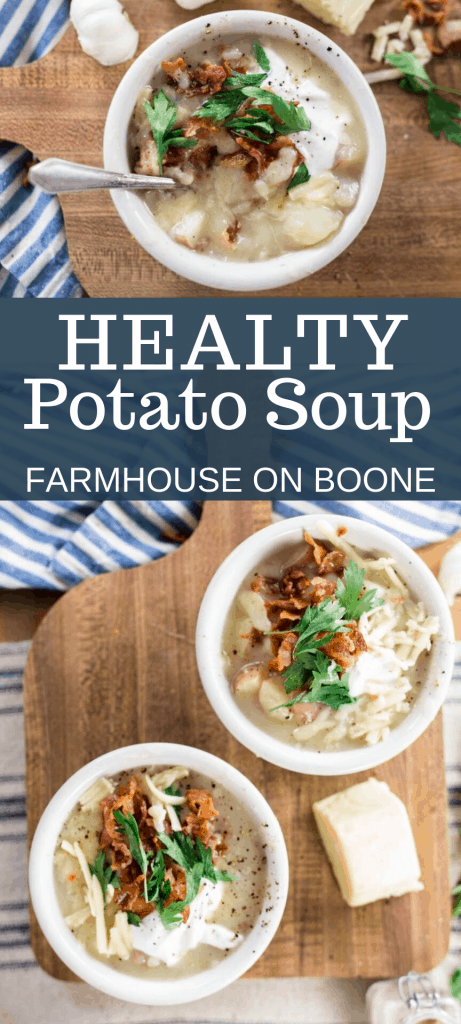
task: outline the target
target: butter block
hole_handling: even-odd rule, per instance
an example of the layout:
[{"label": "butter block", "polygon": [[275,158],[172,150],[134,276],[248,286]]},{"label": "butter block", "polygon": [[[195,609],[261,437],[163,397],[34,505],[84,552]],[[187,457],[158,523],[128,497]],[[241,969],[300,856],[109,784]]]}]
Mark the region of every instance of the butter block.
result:
[{"label": "butter block", "polygon": [[380,900],[423,889],[420,866],[408,814],[404,804],[389,788],[385,782],[371,778],[313,804],[313,811],[320,835],[344,899],[352,908]]},{"label": "butter block", "polygon": [[353,35],[366,13],[372,5],[373,0],[296,0],[299,4],[315,17],[327,24],[336,25],[345,35]]}]

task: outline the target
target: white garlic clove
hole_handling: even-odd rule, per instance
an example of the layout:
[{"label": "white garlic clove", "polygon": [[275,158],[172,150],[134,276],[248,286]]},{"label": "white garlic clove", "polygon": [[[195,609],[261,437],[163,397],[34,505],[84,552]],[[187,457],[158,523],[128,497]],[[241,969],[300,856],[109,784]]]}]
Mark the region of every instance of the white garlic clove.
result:
[{"label": "white garlic clove", "polygon": [[129,19],[119,0],[72,0],[70,12],[70,17],[78,36],[83,51],[106,67],[124,62],[133,57],[137,49],[139,36],[137,31]]}]

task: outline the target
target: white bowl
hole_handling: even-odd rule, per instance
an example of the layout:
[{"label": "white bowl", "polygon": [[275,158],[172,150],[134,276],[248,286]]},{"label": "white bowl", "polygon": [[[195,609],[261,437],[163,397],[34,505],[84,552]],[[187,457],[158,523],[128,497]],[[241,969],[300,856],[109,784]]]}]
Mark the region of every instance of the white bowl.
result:
[{"label": "white bowl", "polygon": [[111,194],[117,210],[129,231],[147,252],[176,273],[201,284],[219,289],[242,291],[257,291],[290,284],[323,268],[348,247],[366,224],[378,199],[384,175],[386,155],[385,134],[380,110],[371,89],[357,66],[340,47],[318,31],[298,21],[267,12],[244,10],[210,14],[188,22],[163,35],[144,51],[130,67],[116,90],[108,112],[104,135],[104,165],[106,169],[129,173],[127,142],[128,126],[139,92],[161,68],[161,62],[176,57],[180,51],[199,42],[210,29],[212,36],[248,34],[261,35],[287,40],[296,39],[335,71],[355,100],[363,120],[367,136],[368,152],[357,203],[347,216],[336,235],[318,246],[259,262],[227,262],[189,250],[172,240],[157,224],[153,216],[138,193],[113,190]]},{"label": "white bowl", "polygon": [[[368,770],[391,759],[411,745],[424,731],[434,719],[445,698],[453,670],[455,643],[451,612],[438,582],[419,556],[408,546],[383,529],[350,517],[318,514],[291,518],[263,529],[239,545],[223,563],[209,584],[199,612],[196,635],[196,655],[201,680],[211,705],[225,726],[240,742],[266,761],[297,772],[314,775],[344,775]],[[229,682],[223,671],[222,644],[224,626],[235,597],[244,579],[270,555],[281,548],[301,542],[304,529],[316,537],[320,536],[315,524],[321,519],[328,520],[334,527],[347,526],[347,541],[359,550],[388,554],[396,559],[398,572],[416,598],[424,602],[427,612],[439,618],[440,632],[432,641],[431,651],[421,672],[423,684],[416,700],[404,721],[393,729],[386,739],[371,747],[361,746],[353,749],[321,752],[299,748],[279,740],[260,729],[242,712],[234,699]]]},{"label": "white bowl", "polygon": [[[238,978],[256,962],[270,943],[280,923],[287,898],[289,871],[286,847],[279,823],[263,796],[243,775],[218,757],[192,747],[166,743],[144,743],[114,750],[94,760],[75,773],[57,792],[43,813],[34,836],[30,854],[29,883],[33,907],[41,928],[50,944],[62,961],[80,978],[107,994],[129,1002],[153,1006],[172,1005],[193,1001],[219,991]],[[219,964],[185,980],[167,981],[135,978],[121,972],[91,956],[76,939],[65,923],[56,896],[53,875],[53,857],[58,837],[63,824],[81,796],[98,778],[143,766],[161,766],[170,764],[179,764],[201,773],[221,784],[248,810],[257,824],[264,827],[264,841],[267,845],[267,889],[255,925],[244,941]]]}]

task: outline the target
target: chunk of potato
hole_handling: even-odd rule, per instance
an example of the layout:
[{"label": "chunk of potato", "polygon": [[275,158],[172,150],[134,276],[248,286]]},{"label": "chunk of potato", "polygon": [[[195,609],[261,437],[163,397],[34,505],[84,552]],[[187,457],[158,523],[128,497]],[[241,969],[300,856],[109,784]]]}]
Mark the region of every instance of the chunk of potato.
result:
[{"label": "chunk of potato", "polygon": [[282,682],[272,678],[268,678],[262,682],[259,691],[259,699],[261,706],[268,717],[277,721],[288,721],[293,716],[290,708],[279,706],[287,701],[287,697]]},{"label": "chunk of potato", "polygon": [[253,663],[243,667],[237,674],[233,683],[234,690],[243,696],[256,696],[263,680],[267,679],[267,671],[261,663]]}]

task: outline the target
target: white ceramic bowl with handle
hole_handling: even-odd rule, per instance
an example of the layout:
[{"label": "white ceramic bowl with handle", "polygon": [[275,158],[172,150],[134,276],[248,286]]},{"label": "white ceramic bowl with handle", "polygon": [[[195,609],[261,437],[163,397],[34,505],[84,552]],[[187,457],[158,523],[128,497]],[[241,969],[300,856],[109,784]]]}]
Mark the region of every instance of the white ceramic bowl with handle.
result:
[{"label": "white ceramic bowl with handle", "polygon": [[240,292],[263,290],[291,284],[325,267],[351,244],[368,221],[379,196],[385,171],[386,145],[382,117],[374,95],[358,67],[340,47],[326,36],[302,22],[263,11],[241,10],[213,13],[185,23],[162,36],[149,46],[130,67],[117,88],[107,114],[104,136],[104,167],[109,170],[129,173],[128,134],[129,123],[140,91],[160,71],[162,61],[174,59],[181,51],[195,45],[204,38],[246,35],[292,41],[304,46],[335,71],[355,101],[365,126],[368,150],[357,203],[345,218],[339,230],[334,236],[315,246],[258,262],[224,261],[186,248],[171,239],[161,228],[139,194],[117,190],[111,192],[116,209],[129,231],[149,254],[177,274],[206,286]]},{"label": "white ceramic bowl with handle", "polygon": [[[192,1001],[219,991],[241,976],[258,960],[271,941],[281,921],[287,897],[289,873],[287,852],[281,828],[266,800],[251,782],[237,770],[216,756],[192,747],[167,743],[144,743],[118,749],[103,755],[77,771],[56,793],[42,815],[32,842],[29,864],[29,881],[31,900],[40,926],[49,943],[60,958],[78,977],[107,994],[129,1002],[153,1006],[174,1005]],[[145,766],[160,767],[167,765],[182,765],[220,784],[250,813],[267,845],[267,884],[256,922],[242,942],[218,964],[193,976],[169,981],[132,977],[97,959],[86,951],[65,923],[57,898],[54,882],[53,858],[61,828],[83,793],[102,776],[113,776],[123,771]]]},{"label": "white ceramic bowl with handle", "polygon": [[[389,760],[410,746],[433,721],[445,698],[453,670],[455,646],[452,616],[444,595],[435,577],[415,551],[382,528],[350,517],[318,514],[291,518],[267,527],[249,538],[236,548],[222,564],[209,584],[200,609],[196,633],[196,656],[202,683],[211,705],[224,725],[240,742],[266,761],[302,774],[331,776],[351,774],[371,769]],[[322,539],[316,525],[320,519],[329,521],[335,530],[339,527],[347,527],[347,541],[359,551],[391,555],[396,561],[396,569],[415,599],[423,602],[429,615],[436,615],[439,620],[439,634],[432,638],[431,652],[423,661],[419,675],[422,685],[405,720],[392,729],[384,740],[372,746],[359,746],[345,750],[318,751],[284,742],[261,729],[246,716],[234,698],[231,685],[224,672],[223,659],[223,634],[227,618],[237,593],[246,577],[279,550],[301,544],[305,529],[314,537]]]}]

